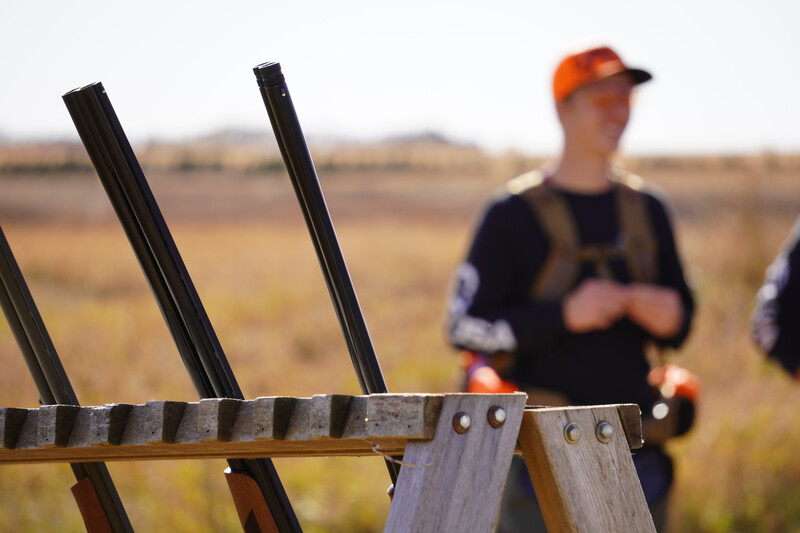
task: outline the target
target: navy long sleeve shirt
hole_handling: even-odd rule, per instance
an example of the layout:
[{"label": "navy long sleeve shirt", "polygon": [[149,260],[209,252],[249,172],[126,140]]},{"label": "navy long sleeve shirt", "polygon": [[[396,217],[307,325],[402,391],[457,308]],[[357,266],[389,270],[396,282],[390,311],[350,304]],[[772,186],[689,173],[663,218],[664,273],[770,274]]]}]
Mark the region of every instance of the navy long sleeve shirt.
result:
[{"label": "navy long sleeve shirt", "polygon": [[[607,329],[578,334],[567,331],[563,321],[562,301],[532,301],[530,288],[549,252],[550,244],[533,211],[520,195],[505,194],[493,200],[483,214],[466,260],[459,268],[448,308],[448,332],[451,342],[458,348],[487,353],[509,352],[516,356],[516,362],[507,377],[522,387],[540,387],[563,393],[573,405],[617,403],[638,403],[645,410],[652,402],[652,392],[645,379],[649,369],[644,353],[646,342],[655,342],[661,346],[678,347],[687,336],[694,309],[693,297],[685,279],[676,247],[668,213],[658,196],[649,191],[646,198],[658,247],[658,285],[674,288],[681,295],[684,311],[683,323],[678,333],[668,339],[653,339],[644,330],[626,318]],[[618,242],[619,225],[614,193],[610,190],[600,194],[580,194],[559,190],[573,214],[582,246]],[[627,284],[630,279],[624,259],[620,258],[610,263],[615,280]],[[574,286],[588,278],[597,276],[592,264],[584,264]]]}]

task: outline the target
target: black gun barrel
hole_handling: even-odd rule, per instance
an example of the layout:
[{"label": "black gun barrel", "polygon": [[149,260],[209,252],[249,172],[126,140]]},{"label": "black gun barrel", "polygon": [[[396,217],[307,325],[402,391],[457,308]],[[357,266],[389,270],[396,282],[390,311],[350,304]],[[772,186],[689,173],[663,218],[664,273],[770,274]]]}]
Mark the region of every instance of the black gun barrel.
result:
[{"label": "black gun barrel", "polygon": [[[222,397],[244,399],[241,391],[154,197],[102,84],[95,83],[66,93],[63,98],[81,139],[97,172],[146,277],[200,398]],[[270,459],[228,459],[232,472],[248,474],[257,482],[280,532],[295,532],[301,529]]]},{"label": "black gun barrel", "polygon": [[[311,236],[318,259],[362,390],[365,394],[386,393],[388,389],[345,261],[310,153],[297,116],[279,62],[264,62],[253,69],[285,164]],[[393,481],[397,480],[397,463],[387,462]]]},{"label": "black gun barrel", "polygon": [[[49,405],[58,404],[79,405],[77,397],[72,387],[17,263],[4,233],[0,227],[0,304],[22,353],[39,393],[42,404]],[[72,463],[71,467],[78,482],[88,477],[98,498],[108,525],[116,532],[133,532],[132,527],[109,473],[104,463]]]},{"label": "black gun barrel", "polygon": [[263,99],[287,169],[314,244],[317,255],[363,392],[368,394],[388,392],[386,384],[336,235],[320,184],[279,63],[268,62],[256,66],[254,70]]}]

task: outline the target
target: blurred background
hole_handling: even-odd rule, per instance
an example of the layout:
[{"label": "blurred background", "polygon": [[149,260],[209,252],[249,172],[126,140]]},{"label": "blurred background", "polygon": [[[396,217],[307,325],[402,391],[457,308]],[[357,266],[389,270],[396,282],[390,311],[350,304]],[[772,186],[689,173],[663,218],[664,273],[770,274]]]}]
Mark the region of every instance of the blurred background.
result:
[{"label": "blurred background", "polygon": [[[794,28],[800,9],[792,2],[633,3],[409,2],[392,6],[360,2],[138,2],[134,6],[95,1],[5,3],[0,10],[0,222],[82,405],[197,398],[134,256],[73,127],[60,95],[74,88],[101,80],[131,141],[246,398],[360,392],[303,219],[277,149],[251,68],[264,61],[280,61],[308,142],[390,392],[439,392],[459,390],[457,355],[443,340],[442,318],[449,277],[466,252],[475,213],[493,190],[515,175],[548,161],[559,151],[560,135],[550,97],[550,76],[560,57],[578,47],[601,43],[613,46],[628,64],[651,70],[655,79],[641,88],[620,158],[628,168],[664,189],[672,201],[680,249],[698,301],[697,322],[684,348],[668,357],[698,374],[704,384],[697,422],[690,434],[669,444],[678,468],[672,511],[674,532],[800,532],[800,413],[800,387],[754,349],[747,328],[755,294],[800,209],[800,103],[795,95],[800,48]],[[225,461],[159,461],[108,465],[134,527],[142,531],[240,531],[224,476]],[[277,467],[304,531],[381,531],[388,512],[387,477],[382,458],[276,460]],[[1,531],[83,531],[83,525],[69,490],[74,478],[66,465],[1,467]],[[38,395],[6,321],[0,320],[0,406],[36,407]]]}]

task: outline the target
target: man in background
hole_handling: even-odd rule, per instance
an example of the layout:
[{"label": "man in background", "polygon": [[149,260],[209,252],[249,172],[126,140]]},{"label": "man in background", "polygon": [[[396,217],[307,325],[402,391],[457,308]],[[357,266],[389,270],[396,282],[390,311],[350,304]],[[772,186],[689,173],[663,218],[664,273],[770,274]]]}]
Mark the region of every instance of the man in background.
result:
[{"label": "man in background", "polygon": [[757,346],[768,356],[780,364],[794,378],[800,380],[800,324],[800,244],[800,218],[798,218],[789,238],[776,258],[767,270],[764,283],[757,294],[756,305],[752,320],[752,337]]},{"label": "man in background", "polygon": [[[672,462],[661,446],[676,430],[675,416],[656,418],[650,415],[657,396],[648,380],[649,366],[645,351],[649,346],[676,348],[686,339],[693,314],[693,301],[674,242],[671,218],[662,198],[636,178],[611,165],[630,115],[634,87],[651,79],[649,72],[628,67],[610,47],[599,47],[566,56],[556,69],[553,80],[555,106],[563,132],[561,159],[553,170],[537,170],[511,180],[506,190],[491,200],[480,218],[468,256],[458,269],[448,307],[447,328],[450,343],[471,355],[472,368],[491,367],[503,380],[528,393],[530,405],[584,405],[638,403],[644,413],[645,445],[633,458],[658,530],[663,529],[668,494],[672,481]],[[498,531],[545,531],[523,461],[514,459],[500,512]]]}]

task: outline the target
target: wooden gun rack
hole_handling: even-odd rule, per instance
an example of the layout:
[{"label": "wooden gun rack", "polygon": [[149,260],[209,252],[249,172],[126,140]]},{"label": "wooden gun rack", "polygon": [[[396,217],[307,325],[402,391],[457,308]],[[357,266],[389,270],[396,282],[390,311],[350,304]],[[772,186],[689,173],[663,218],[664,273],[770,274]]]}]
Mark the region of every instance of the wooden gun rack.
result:
[{"label": "wooden gun rack", "polygon": [[[266,397],[253,400],[207,399],[193,403],[158,401],[140,405],[114,404],[97,407],[53,405],[32,409],[0,408],[0,464],[239,457],[356,456],[373,455],[404,456],[385,528],[387,532],[457,531],[486,533],[493,530],[513,453],[524,455],[549,532],[628,531],[655,531],[629,452],[642,445],[640,413],[637,405],[554,408],[526,408],[526,394],[376,394],[364,396],[317,395],[310,398]],[[228,473],[228,483],[246,491],[250,478]]]}]

